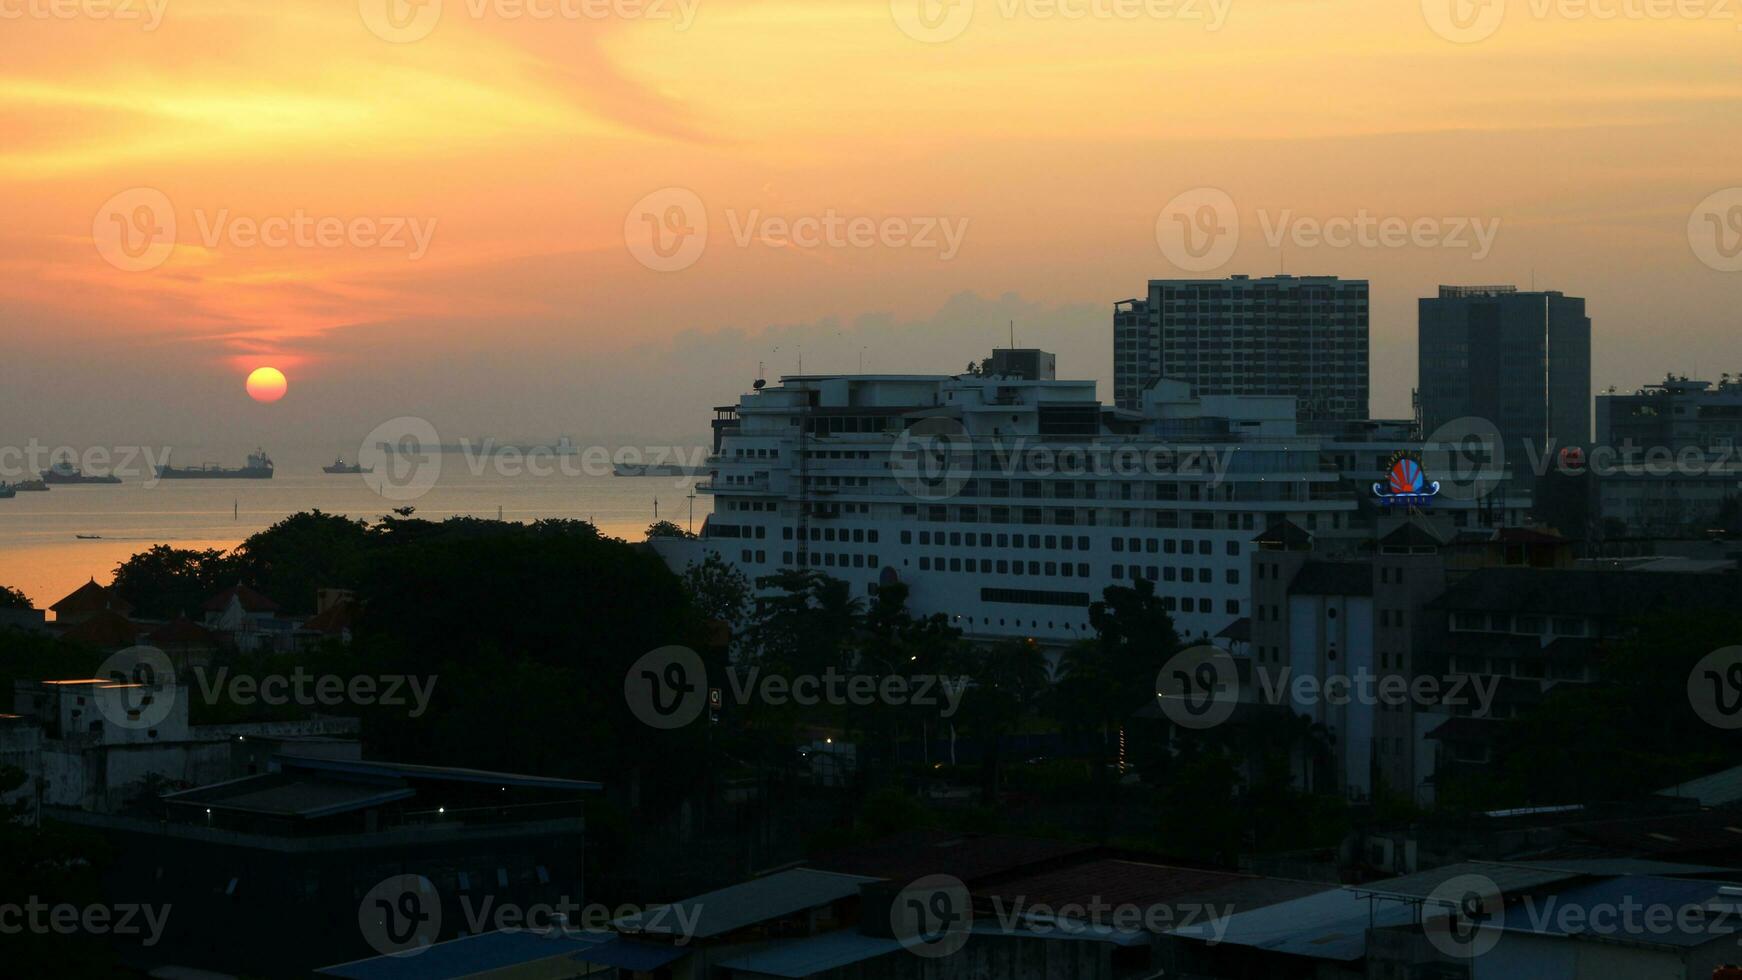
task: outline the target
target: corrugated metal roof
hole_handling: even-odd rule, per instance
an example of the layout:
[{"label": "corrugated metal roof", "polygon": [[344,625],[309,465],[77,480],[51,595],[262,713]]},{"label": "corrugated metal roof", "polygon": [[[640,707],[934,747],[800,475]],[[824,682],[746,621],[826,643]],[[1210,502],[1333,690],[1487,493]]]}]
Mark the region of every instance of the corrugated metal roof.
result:
[{"label": "corrugated metal roof", "polygon": [[[1505,930],[1555,936],[1584,937],[1628,944],[1688,948],[1719,940],[1729,941],[1742,927],[1737,899],[1718,896],[1720,886],[1742,887],[1735,883],[1645,876],[1629,876],[1580,884],[1540,899],[1530,896],[1518,903],[1508,903],[1504,923]],[[1719,913],[1706,917],[1686,911],[1710,906]]]},{"label": "corrugated metal roof", "polygon": [[902,950],[902,944],[896,939],[868,936],[852,928],[819,935],[778,942],[738,957],[721,961],[716,965],[731,970],[785,978],[801,978],[861,962]]},{"label": "corrugated metal roof", "polygon": [[1183,868],[1121,859],[1103,859],[974,889],[975,896],[1011,907],[1060,907],[1102,905],[1139,907],[1215,905],[1245,911],[1333,888],[1331,884],[1300,882],[1225,871]]},{"label": "corrugated metal roof", "polygon": [[344,760],[297,756],[273,756],[273,765],[282,770],[298,769],[340,772],[349,774],[380,777],[505,785],[520,788],[575,790],[600,790],[603,784],[591,781],[486,771],[454,767],[434,766],[361,760]]},{"label": "corrugated metal roof", "polygon": [[300,817],[310,820],[369,808],[417,796],[416,790],[390,783],[355,783],[307,774],[268,773],[258,776],[249,776],[169,794],[162,798],[166,803],[286,817]]},{"label": "corrugated metal roof", "polygon": [[1359,893],[1418,900],[1425,899],[1444,883],[1463,876],[1480,876],[1492,881],[1503,895],[1513,895],[1579,878],[1580,873],[1526,864],[1489,862],[1461,862],[1430,870],[1355,886],[1353,890]]},{"label": "corrugated metal roof", "polygon": [[317,971],[319,975],[357,980],[455,980],[484,972],[560,958],[565,960],[610,940],[609,933],[546,933],[527,931],[506,932],[498,931],[431,945],[414,955],[382,956],[327,967]]},{"label": "corrugated metal roof", "polygon": [[1697,800],[1703,806],[1712,807],[1728,805],[1742,800],[1742,765],[1659,790],[1656,795]]},{"label": "corrugated metal roof", "polygon": [[861,886],[881,879],[801,868],[780,872],[674,903],[672,908],[641,913],[618,920],[612,925],[621,932],[675,935],[690,923],[692,938],[706,938],[733,932],[759,923],[827,905],[859,894]]},{"label": "corrugated metal roof", "polygon": [[1410,903],[1371,898],[1345,888],[1333,888],[1324,892],[1246,912],[1215,923],[1202,923],[1171,930],[1169,934],[1209,942],[1213,941],[1317,959],[1351,962],[1365,957],[1367,929],[1413,923],[1415,911]]},{"label": "corrugated metal roof", "polygon": [[587,964],[611,966],[637,973],[643,973],[655,971],[688,955],[692,950],[686,946],[638,942],[626,939],[616,939],[586,949],[573,955],[572,960]]},{"label": "corrugated metal roof", "polygon": [[1718,866],[1664,862],[1637,858],[1589,858],[1581,859],[1532,860],[1531,864],[1535,866],[1576,872],[1580,874],[1596,876],[1651,875],[1667,877],[1704,875],[1723,873],[1735,873],[1735,869]]}]

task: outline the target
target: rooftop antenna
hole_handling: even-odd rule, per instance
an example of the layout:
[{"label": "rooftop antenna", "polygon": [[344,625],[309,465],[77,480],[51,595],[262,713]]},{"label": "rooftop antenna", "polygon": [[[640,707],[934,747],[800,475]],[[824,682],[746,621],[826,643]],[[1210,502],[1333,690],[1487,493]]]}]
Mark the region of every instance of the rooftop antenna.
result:
[{"label": "rooftop antenna", "polygon": [[1014,333],[1014,321],[1012,318],[1009,322],[1009,329],[1010,347],[1013,351],[1015,348]]}]

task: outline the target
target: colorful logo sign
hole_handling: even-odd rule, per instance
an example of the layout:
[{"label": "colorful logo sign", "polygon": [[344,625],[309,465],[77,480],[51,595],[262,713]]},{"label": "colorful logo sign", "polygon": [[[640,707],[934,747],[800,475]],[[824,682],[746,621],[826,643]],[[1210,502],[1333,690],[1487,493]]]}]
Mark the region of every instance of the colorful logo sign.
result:
[{"label": "colorful logo sign", "polygon": [[1374,494],[1384,506],[1405,506],[1418,507],[1428,505],[1440,491],[1440,484],[1436,481],[1428,482],[1418,454],[1407,451],[1400,451],[1393,455],[1388,465],[1386,479],[1372,485]]}]

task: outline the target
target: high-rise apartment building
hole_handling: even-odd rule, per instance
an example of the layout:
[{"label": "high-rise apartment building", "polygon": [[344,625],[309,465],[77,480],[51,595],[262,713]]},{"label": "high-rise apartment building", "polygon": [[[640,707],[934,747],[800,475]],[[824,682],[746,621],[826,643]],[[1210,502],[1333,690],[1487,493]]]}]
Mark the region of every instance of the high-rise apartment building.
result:
[{"label": "high-rise apartment building", "polygon": [[1473,417],[1487,420],[1500,433],[1507,459],[1525,459],[1525,442],[1540,454],[1552,442],[1558,446],[1584,446],[1591,439],[1591,319],[1586,315],[1585,300],[1551,291],[1522,293],[1512,286],[1440,287],[1438,297],[1419,299],[1419,396],[1424,435],[1458,418]]},{"label": "high-rise apartment building", "polygon": [[1115,399],[1119,408],[1140,409],[1143,392],[1161,378],[1186,381],[1197,395],[1290,395],[1297,399],[1297,417],[1304,421],[1369,417],[1369,285],[1366,280],[1286,276],[1149,281],[1147,298],[1118,302],[1114,312]]}]

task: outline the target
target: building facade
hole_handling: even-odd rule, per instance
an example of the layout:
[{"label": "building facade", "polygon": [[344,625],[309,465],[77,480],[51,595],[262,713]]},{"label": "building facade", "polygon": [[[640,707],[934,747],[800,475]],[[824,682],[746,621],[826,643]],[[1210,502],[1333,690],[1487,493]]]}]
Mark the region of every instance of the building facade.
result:
[{"label": "building facade", "polygon": [[[713,551],[754,581],[786,569],[813,569],[846,581],[859,596],[889,581],[906,583],[915,614],[943,613],[969,636],[1065,643],[1092,635],[1087,609],[1109,587],[1149,579],[1186,639],[1210,638],[1251,613],[1250,551],[1258,534],[1286,520],[1324,539],[1369,537],[1394,505],[1375,490],[1398,454],[1426,449],[1405,424],[1332,425],[1304,432],[1289,396],[1196,396],[1181,382],[1163,382],[1149,389],[1138,412],[1103,407],[1092,382],[985,372],[959,376],[831,375],[788,377],[717,411],[711,477],[699,489],[717,501],[699,540],[656,538],[651,544],[678,570]],[[1529,501],[1517,495],[1466,500],[1445,492],[1433,512],[1449,529],[1525,521]]]},{"label": "building facade", "polygon": [[1419,399],[1424,432],[1431,434],[1448,423],[1468,417],[1486,420],[1499,432],[1507,460],[1524,460],[1553,446],[1585,446],[1591,439],[1591,322],[1585,311],[1585,300],[1555,292],[1521,292],[1511,286],[1441,287],[1437,297],[1419,299]]},{"label": "building facade", "polygon": [[1603,517],[1621,522],[1629,534],[1677,536],[1704,529],[1718,521],[1728,503],[1742,497],[1742,380],[1725,374],[1719,384],[1673,376],[1629,394],[1601,394],[1596,397],[1597,443],[1588,461],[1596,469],[1599,504]]},{"label": "building facade", "polygon": [[1115,401],[1119,408],[1139,409],[1143,392],[1162,377],[1185,382],[1199,395],[1290,395],[1297,400],[1296,416],[1302,420],[1363,419],[1369,417],[1369,285],[1366,280],[1283,276],[1256,278],[1237,276],[1226,279],[1150,280],[1146,297],[1116,303],[1114,313]]}]

